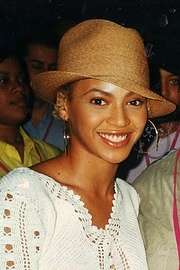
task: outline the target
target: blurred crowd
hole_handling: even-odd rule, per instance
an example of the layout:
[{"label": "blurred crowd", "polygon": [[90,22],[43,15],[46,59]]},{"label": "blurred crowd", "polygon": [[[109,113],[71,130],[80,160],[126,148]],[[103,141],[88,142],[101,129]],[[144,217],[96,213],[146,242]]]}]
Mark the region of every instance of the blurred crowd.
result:
[{"label": "blurred crowd", "polygon": [[[38,150],[43,157],[39,158],[37,152],[33,158],[30,153],[25,147],[25,136],[32,140],[37,140],[41,143],[57,151],[61,151],[65,150],[64,133],[65,128],[64,121],[56,118],[53,114],[54,109],[52,105],[44,101],[36,94],[36,90],[31,88],[31,81],[37,73],[56,70],[57,61],[58,43],[63,33],[75,23],[70,21],[62,21],[56,33],[52,31],[53,34],[47,33],[44,30],[28,34],[25,40],[14,49],[5,48],[1,49],[0,56],[1,77],[0,86],[3,89],[12,89],[20,88],[21,95],[27,98],[23,98],[26,103],[26,114],[14,124],[15,129],[12,133],[12,127],[7,131],[7,126],[5,112],[8,113],[8,107],[3,111],[0,136],[1,136],[1,142],[4,146],[1,149],[1,165],[2,175],[9,170],[22,165],[29,166],[52,156],[51,155],[42,153],[42,150]],[[117,175],[129,182],[132,183],[141,172],[153,162],[160,159],[172,150],[178,149],[180,145],[179,111],[180,99],[180,64],[177,51],[174,50],[173,43],[164,45],[160,43],[150,47],[150,53],[148,52],[149,44],[144,40],[146,46],[150,72],[150,81],[151,89],[157,93],[165,97],[177,105],[176,111],[167,116],[154,119],[148,122],[140,139],[134,147],[131,154],[128,158],[128,162],[122,163],[117,171]],[[14,77],[15,82],[14,85],[10,77],[19,72],[23,74],[23,78],[22,82]],[[19,145],[16,144],[24,144],[19,153]],[[11,95],[10,91],[11,98],[16,100],[16,95]],[[10,113],[11,117],[15,117],[14,113]],[[7,75],[5,79],[3,74]],[[8,74],[5,73],[7,68]],[[17,113],[16,107],[15,112]]]},{"label": "blurred crowd", "polygon": [[[58,45],[62,35],[75,23],[71,23],[63,24],[63,29],[59,29],[58,39],[45,32],[31,33],[23,43],[12,49],[4,48],[0,51],[0,151],[0,176],[3,176],[15,168],[20,167],[29,167],[62,154],[66,150],[67,138],[66,121],[56,117],[54,105],[47,102],[36,92],[31,83],[33,79],[37,74],[49,71],[52,72],[57,69],[58,53]],[[156,93],[164,97],[176,105],[176,110],[168,115],[148,120],[141,137],[134,146],[130,154],[126,160],[119,165],[116,176],[135,186],[140,195],[141,200],[139,221],[142,228],[142,232],[149,260],[150,269],[164,269],[168,270],[171,266],[167,263],[167,268],[161,268],[153,263],[164,259],[163,254],[157,253],[152,255],[152,250],[160,249],[156,245],[154,239],[158,240],[160,228],[164,228],[160,213],[163,208],[165,213],[169,212],[171,208],[174,183],[170,181],[173,174],[174,162],[179,162],[178,150],[180,147],[180,60],[177,53],[173,48],[172,42],[168,47],[169,41],[167,36],[166,43],[158,46],[153,46],[150,57],[147,53],[149,63],[150,83],[151,89]],[[163,240],[160,244],[162,247],[168,238],[166,229],[163,230]],[[169,199],[169,204],[162,207],[162,200]],[[158,229],[154,227],[153,222],[157,221],[159,215]],[[168,183],[170,194],[162,186]],[[144,39],[144,43],[148,51],[148,45]],[[171,242],[170,249],[175,249]],[[168,231],[172,231],[172,223]],[[178,167],[177,165],[175,173],[177,175]],[[160,212],[154,211],[151,209],[155,209]],[[179,193],[179,184],[177,189]],[[153,240],[149,240],[152,236]]]}]

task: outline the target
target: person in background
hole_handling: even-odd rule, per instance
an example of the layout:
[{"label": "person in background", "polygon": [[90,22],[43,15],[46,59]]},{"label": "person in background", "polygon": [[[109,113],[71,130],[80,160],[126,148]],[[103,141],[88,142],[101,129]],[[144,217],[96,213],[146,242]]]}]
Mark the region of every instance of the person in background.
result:
[{"label": "person in background", "polygon": [[133,183],[133,184],[140,196],[140,203],[139,222],[145,245],[149,270],[180,270],[180,176],[180,150],[173,150],[160,160],[150,165]]},{"label": "person in background", "polygon": [[[128,182],[133,182],[140,173],[145,169],[153,162],[160,159],[170,151],[180,148],[180,63],[173,49],[167,51],[166,47],[159,50],[155,51],[155,55],[153,61],[150,66],[151,68],[151,84],[153,89],[158,93],[177,105],[176,111],[169,115],[158,118],[150,123],[139,142],[138,146],[141,145],[138,149],[141,153],[140,152],[141,157],[137,164],[133,168],[129,166],[128,171],[126,178]],[[150,142],[146,142],[149,137]]]},{"label": "person in background", "polygon": [[[54,117],[52,113],[53,109],[53,106],[40,98],[41,97],[37,97],[35,89],[32,89],[34,97],[34,101],[32,113],[32,117],[23,126],[25,130],[31,137],[42,140],[57,147],[62,150],[65,148],[63,136],[64,136],[64,124],[62,120]],[[57,63],[57,46],[55,41],[50,37],[46,34],[40,34],[28,39],[25,52],[25,61],[27,65],[28,74],[31,82],[36,74],[43,72],[55,70]]]},{"label": "person in background", "polygon": [[59,150],[41,141],[30,138],[22,128],[23,123],[31,116],[31,106],[30,91],[28,87],[28,82],[27,75],[25,71],[25,66],[19,57],[13,52],[2,52],[0,59],[0,132],[0,177],[1,177],[11,170],[17,167],[25,166],[29,167],[37,163],[53,157],[59,154]]},{"label": "person in background", "polygon": [[98,270],[114,269],[119,270],[147,270],[146,257],[137,219],[139,203],[139,198],[133,187],[121,179],[116,178],[116,171],[119,163],[126,159],[135,143],[140,137],[148,118],[164,115],[171,112],[175,109],[175,105],[149,89],[149,81],[148,66],[142,39],[136,30],[121,26],[113,22],[101,19],[91,19],[80,23],[70,29],[61,39],[59,47],[57,70],[40,73],[33,79],[33,87],[42,99],[54,104],[57,117],[61,117],[66,124],[66,132],[67,148],[63,154],[42,163],[30,169],[26,168],[17,169],[5,176],[0,184],[0,226],[2,233],[0,240],[1,254],[0,269],[4,270],[11,266],[18,270],[23,269],[25,265],[31,270],[57,270],[61,269]]}]

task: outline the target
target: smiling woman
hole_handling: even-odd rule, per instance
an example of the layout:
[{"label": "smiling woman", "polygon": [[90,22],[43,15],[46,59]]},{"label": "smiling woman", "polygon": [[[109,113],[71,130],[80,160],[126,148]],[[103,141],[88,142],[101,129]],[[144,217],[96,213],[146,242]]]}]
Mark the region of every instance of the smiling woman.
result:
[{"label": "smiling woman", "polygon": [[[167,114],[175,110],[175,105],[149,90],[148,65],[141,36],[135,31],[106,20],[97,19],[84,21],[70,29],[60,41],[57,70],[45,72],[37,75],[33,81],[33,87],[40,98],[54,104],[56,116],[64,120],[67,128],[64,134],[67,150],[64,154],[35,166],[31,169],[21,168],[4,177],[1,186],[1,199],[0,204],[2,215],[0,225],[4,230],[4,237],[0,237],[0,244],[2,248],[0,266],[3,270],[8,269],[10,263],[17,270],[25,269],[32,270],[58,270],[62,269],[105,270],[109,269],[124,270],[147,270],[146,257],[137,219],[139,203],[139,198],[135,190],[125,182],[115,177],[118,164],[127,158],[133,146],[141,135],[148,118]],[[12,231],[11,238],[8,238],[8,231]]]},{"label": "smiling woman", "polygon": [[[93,153],[98,157],[112,163],[119,163],[127,157],[132,147],[143,131],[147,118],[147,112],[146,99],[140,95],[121,88],[113,84],[94,79],[85,79],[71,84],[70,89],[71,93],[63,91],[64,95],[60,90],[57,95],[57,102],[59,105],[56,109],[56,115],[68,121],[71,135],[71,141],[68,147],[71,148],[71,145],[78,147],[77,151],[79,151],[79,144],[83,144],[88,153]],[[69,93],[71,97],[70,101],[68,97]],[[142,122],[138,122],[140,118]]]}]

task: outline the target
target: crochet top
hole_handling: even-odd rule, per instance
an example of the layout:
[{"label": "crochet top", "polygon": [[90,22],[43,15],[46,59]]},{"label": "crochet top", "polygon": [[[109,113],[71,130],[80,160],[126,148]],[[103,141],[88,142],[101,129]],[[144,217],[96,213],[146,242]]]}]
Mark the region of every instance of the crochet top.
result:
[{"label": "crochet top", "polygon": [[3,177],[0,186],[0,269],[4,270],[106,270],[113,269],[120,270],[147,270],[146,258],[143,244],[137,220],[139,202],[139,198],[133,187],[120,179],[116,179],[115,186],[115,191],[111,215],[107,225],[102,229],[93,226],[91,216],[80,197],[70,189],[47,176],[36,172],[27,168],[18,168]]}]

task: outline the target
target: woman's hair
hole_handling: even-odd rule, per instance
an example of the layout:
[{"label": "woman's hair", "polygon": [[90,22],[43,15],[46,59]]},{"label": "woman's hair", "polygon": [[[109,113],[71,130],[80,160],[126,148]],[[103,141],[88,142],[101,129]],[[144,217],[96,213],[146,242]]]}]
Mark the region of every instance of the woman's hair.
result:
[{"label": "woman's hair", "polygon": [[60,118],[59,113],[60,110],[63,103],[62,103],[64,98],[65,99],[71,100],[72,96],[72,83],[68,83],[70,84],[63,85],[58,89],[56,99],[56,103],[55,103],[53,112],[52,112],[54,117],[56,118]]},{"label": "woman's hair", "polygon": [[17,50],[19,49],[15,50],[10,50],[2,49],[4,50],[0,50],[0,63],[1,63],[7,59],[10,58],[15,59],[18,63],[19,64],[25,78],[26,83],[29,84],[29,78],[26,65],[24,60],[19,51]]},{"label": "woman's hair", "polygon": [[161,83],[160,66],[159,67],[158,63],[153,62],[149,62],[149,68],[150,84],[150,89],[160,95],[161,95]]}]

